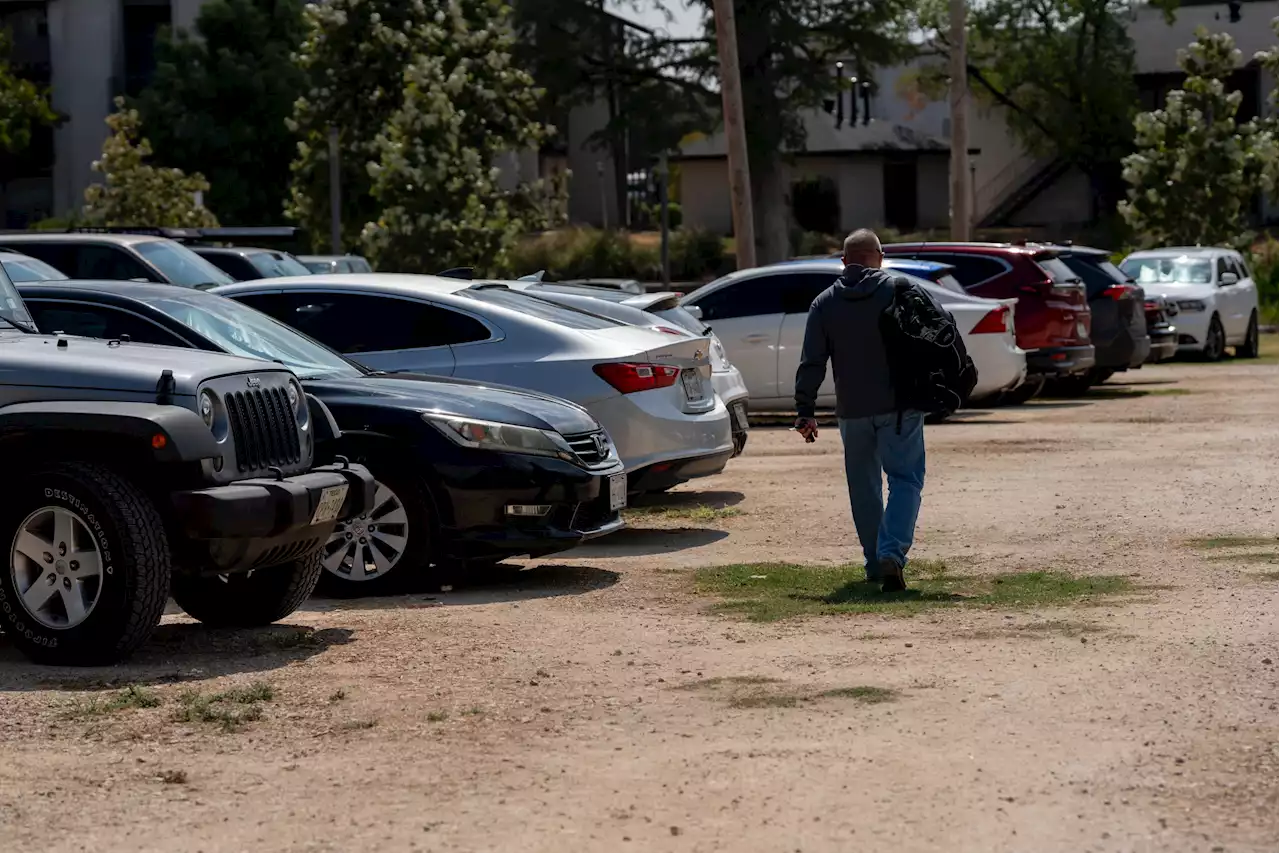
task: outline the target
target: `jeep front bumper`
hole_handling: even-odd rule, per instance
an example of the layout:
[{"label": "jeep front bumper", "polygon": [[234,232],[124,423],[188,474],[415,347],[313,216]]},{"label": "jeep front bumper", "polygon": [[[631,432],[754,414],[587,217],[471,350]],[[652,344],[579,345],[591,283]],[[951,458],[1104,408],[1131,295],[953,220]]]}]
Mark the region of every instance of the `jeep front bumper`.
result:
[{"label": "jeep front bumper", "polygon": [[[364,466],[336,464],[316,467],[307,473],[281,479],[259,478],[239,481],[229,485],[172,493],[175,531],[187,541],[173,543],[178,563],[185,569],[206,573],[238,572],[287,562],[310,554],[327,540],[338,522],[368,512],[373,506],[374,478]],[[335,517],[316,516],[322,501],[345,486],[347,493]]]}]

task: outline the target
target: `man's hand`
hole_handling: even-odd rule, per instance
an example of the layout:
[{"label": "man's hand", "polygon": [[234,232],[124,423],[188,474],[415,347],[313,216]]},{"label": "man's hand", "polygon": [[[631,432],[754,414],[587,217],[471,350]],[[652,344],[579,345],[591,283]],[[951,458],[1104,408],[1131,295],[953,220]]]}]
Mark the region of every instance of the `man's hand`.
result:
[{"label": "man's hand", "polygon": [[807,443],[812,443],[817,440],[818,432],[818,425],[816,419],[801,417],[795,421],[794,429],[804,437]]}]

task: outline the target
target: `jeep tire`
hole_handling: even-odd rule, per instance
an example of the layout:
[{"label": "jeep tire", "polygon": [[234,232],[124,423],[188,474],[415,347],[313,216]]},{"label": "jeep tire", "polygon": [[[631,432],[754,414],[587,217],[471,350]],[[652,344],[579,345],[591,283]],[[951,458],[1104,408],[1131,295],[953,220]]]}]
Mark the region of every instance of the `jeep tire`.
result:
[{"label": "jeep tire", "polygon": [[111,664],[127,656],[148,640],[163,614],[169,593],[170,553],[163,520],[150,498],[129,480],[109,468],[96,463],[70,462],[41,467],[16,479],[13,490],[0,507],[0,555],[0,630],[24,655],[41,664],[88,666]]},{"label": "jeep tire", "polygon": [[175,575],[172,584],[172,594],[175,601],[189,616],[211,627],[261,627],[285,618],[297,610],[313,592],[323,570],[320,552],[314,551],[307,556],[278,565],[255,569],[249,572],[224,575]]}]

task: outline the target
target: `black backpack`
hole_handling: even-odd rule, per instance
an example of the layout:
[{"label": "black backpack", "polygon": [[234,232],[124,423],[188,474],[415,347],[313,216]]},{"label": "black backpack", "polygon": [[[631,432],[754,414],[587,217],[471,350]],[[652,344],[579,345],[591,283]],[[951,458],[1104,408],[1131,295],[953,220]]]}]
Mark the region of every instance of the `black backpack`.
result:
[{"label": "black backpack", "polygon": [[895,393],[900,423],[902,411],[913,410],[928,414],[951,414],[965,402],[977,383],[977,372],[953,317],[919,288],[900,278],[895,278],[893,300],[881,315],[880,327]]}]

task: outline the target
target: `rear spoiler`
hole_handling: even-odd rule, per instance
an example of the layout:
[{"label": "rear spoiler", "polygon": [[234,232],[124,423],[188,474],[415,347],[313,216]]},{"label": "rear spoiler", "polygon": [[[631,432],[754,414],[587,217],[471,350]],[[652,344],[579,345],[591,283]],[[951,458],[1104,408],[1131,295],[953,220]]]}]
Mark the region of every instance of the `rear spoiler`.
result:
[{"label": "rear spoiler", "polygon": [[647,293],[643,295],[635,296],[623,300],[621,304],[642,310],[651,311],[668,310],[679,306],[681,294],[668,291],[664,292]]}]

